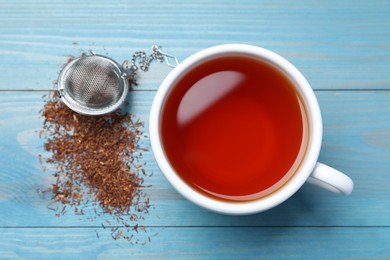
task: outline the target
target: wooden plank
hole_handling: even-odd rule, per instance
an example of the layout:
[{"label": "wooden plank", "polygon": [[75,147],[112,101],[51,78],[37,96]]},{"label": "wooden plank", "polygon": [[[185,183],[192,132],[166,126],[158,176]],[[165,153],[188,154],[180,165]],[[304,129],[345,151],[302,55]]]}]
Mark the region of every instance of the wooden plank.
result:
[{"label": "wooden plank", "polygon": [[[390,225],[388,201],[390,194],[388,186],[390,179],[390,91],[316,91],[322,109],[324,121],[324,140],[320,160],[345,172],[355,180],[355,189],[351,196],[343,197],[323,191],[310,185],[305,185],[296,195],[280,206],[265,213],[244,217],[234,217],[215,214],[202,209],[183,199],[170,185],[159,170],[151,153],[145,153],[143,158],[147,163],[146,170],[155,174],[146,179],[146,183],[153,186],[147,190],[153,205],[151,212],[146,218],[145,224],[156,226],[329,226],[363,226]],[[0,209],[0,227],[35,226],[93,226],[107,217],[100,217],[93,224],[69,213],[58,219],[46,206],[50,201],[50,196],[41,192],[47,188],[53,180],[48,172],[42,172],[37,155],[43,152],[42,145],[44,140],[39,140],[37,131],[41,126],[43,120],[38,118],[38,112],[42,106],[42,92],[0,92]],[[146,122],[145,130],[148,129],[148,116],[154,92],[137,91],[129,93],[130,111]],[[144,145],[149,147],[149,139],[144,139]]]},{"label": "wooden plank", "polygon": [[158,234],[151,238],[151,243],[144,245],[132,245],[123,241],[114,241],[101,232],[98,239],[93,228],[38,228],[0,229],[0,256],[7,258],[58,258],[63,259],[76,258],[133,259],[251,259],[311,259],[316,258],[325,259],[390,259],[390,235],[389,228],[233,228],[198,228],[194,227],[180,228],[163,227],[150,229],[146,235]]},{"label": "wooden plank", "polygon": [[[0,84],[0,258],[76,258],[173,259],[245,259],[249,258],[284,259],[390,259],[390,221],[389,217],[390,145],[390,6],[388,1],[378,0],[368,1],[358,0],[353,2],[345,0],[316,1],[298,0],[293,3],[287,0],[265,1],[204,0],[194,1],[170,0],[166,1],[148,0],[137,2],[127,0],[82,2],[75,0],[23,0],[16,2],[0,1],[0,66],[2,73]],[[182,60],[197,51],[213,45],[233,42],[252,44],[268,48],[281,54],[294,63],[306,76],[316,90],[324,117],[324,138],[320,161],[347,173],[355,180],[355,190],[350,197],[340,197],[306,184],[302,189],[284,204],[265,213],[243,217],[224,216],[206,211],[183,199],[170,185],[159,170],[151,152],[144,153],[143,160],[147,162],[146,170],[155,174],[145,180],[152,205],[150,213],[141,224],[146,224],[148,233],[139,235],[141,239],[152,235],[150,244],[133,246],[123,241],[114,241],[109,237],[110,230],[101,228],[101,223],[110,217],[102,215],[92,222],[69,213],[59,219],[46,207],[50,201],[50,194],[44,192],[53,180],[49,172],[43,172],[39,164],[38,154],[45,154],[37,132],[43,123],[37,112],[42,108],[42,90],[50,89],[67,57],[91,49],[121,62],[137,50],[148,50],[152,44],[161,44],[165,50]],[[129,94],[129,110],[145,122],[147,131],[150,106],[156,89],[171,69],[163,64],[152,64],[149,73],[140,73],[138,90]],[[149,146],[149,139],[145,138],[142,145]]]},{"label": "wooden plank", "polygon": [[[156,0],[134,3],[122,0],[114,3],[103,1],[83,2],[72,0],[51,1],[47,0],[24,0],[16,2],[4,1],[0,3],[0,63],[2,70],[2,79],[0,89],[16,90],[21,89],[50,89],[60,69],[69,54],[79,55],[82,50],[86,51],[92,49],[97,53],[106,54],[120,62],[130,58],[131,53],[140,49],[147,49],[153,44],[159,44],[182,60],[197,51],[210,46],[225,43],[248,43],[268,48],[281,54],[294,63],[307,77],[315,89],[390,89],[390,76],[388,72],[390,65],[390,5],[385,1],[356,1],[352,4],[346,0],[335,0],[323,2],[302,0],[292,3],[287,0],[281,0],[269,2],[243,1],[186,1],[174,0],[161,2]],[[169,70],[166,66],[153,65],[149,73],[142,75],[139,89],[156,89]]]}]

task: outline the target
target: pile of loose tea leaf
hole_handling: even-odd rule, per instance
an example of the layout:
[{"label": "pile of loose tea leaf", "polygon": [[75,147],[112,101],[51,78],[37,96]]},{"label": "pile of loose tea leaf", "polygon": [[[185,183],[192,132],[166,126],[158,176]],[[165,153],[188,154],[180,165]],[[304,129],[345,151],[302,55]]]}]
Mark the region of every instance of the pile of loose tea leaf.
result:
[{"label": "pile of loose tea leaf", "polygon": [[[98,117],[81,115],[69,109],[56,93],[46,97],[41,114],[44,119],[43,127],[40,133],[45,140],[44,149],[49,152],[49,156],[43,159],[39,156],[41,163],[45,169],[49,168],[54,172],[55,182],[49,190],[52,194],[52,202],[48,206],[58,217],[70,210],[77,215],[82,216],[91,221],[104,219],[100,225],[104,228],[111,226],[110,235],[115,239],[125,239],[132,243],[142,242],[135,236],[140,230],[145,231],[145,227],[138,225],[150,208],[148,196],[144,191],[145,164],[139,162],[145,148],[140,147],[138,143],[143,134],[143,123],[136,120],[128,113],[117,111],[107,115]],[[150,241],[150,238],[143,242]]]}]

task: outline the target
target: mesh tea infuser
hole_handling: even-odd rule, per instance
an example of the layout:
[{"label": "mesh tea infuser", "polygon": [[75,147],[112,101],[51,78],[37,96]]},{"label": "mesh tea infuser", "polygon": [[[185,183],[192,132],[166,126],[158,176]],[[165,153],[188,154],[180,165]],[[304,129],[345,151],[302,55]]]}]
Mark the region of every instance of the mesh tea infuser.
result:
[{"label": "mesh tea infuser", "polygon": [[[144,71],[148,70],[150,63],[154,60],[161,62],[166,61],[167,65],[174,67],[179,64],[177,58],[161,51],[161,47],[154,45],[152,48],[153,53],[148,56],[143,50],[135,52],[131,60],[130,65],[127,60],[121,65],[112,59],[102,55],[98,55],[91,51],[91,55],[84,55],[72,61],[64,67],[59,76],[57,85],[60,96],[65,104],[71,109],[81,114],[88,115],[101,115],[109,113],[119,108],[124,102],[128,93],[129,85],[128,78],[135,76],[138,68]],[[174,60],[174,65],[169,61]],[[138,59],[138,66],[135,64]]]}]

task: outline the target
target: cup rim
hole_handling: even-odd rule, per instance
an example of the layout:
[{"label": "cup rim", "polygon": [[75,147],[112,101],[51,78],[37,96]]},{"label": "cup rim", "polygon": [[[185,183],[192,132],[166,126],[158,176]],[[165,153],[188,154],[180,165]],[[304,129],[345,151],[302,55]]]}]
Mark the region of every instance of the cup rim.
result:
[{"label": "cup rim", "polygon": [[[224,44],[204,49],[192,55],[186,59],[170,72],[161,84],[156,94],[152,104],[149,121],[149,128],[151,147],[158,165],[164,175],[174,188],[185,198],[202,207],[215,212],[232,215],[245,215],[257,213],[267,210],[276,206],[283,202],[293,195],[304,183],[310,175],[316,164],[320,151],[322,139],[322,122],[320,110],[317,99],[310,85],[304,76],[300,73],[298,69],[283,57],[269,50],[256,46],[244,44]],[[231,202],[214,199],[199,192],[194,189],[181,179],[170,164],[163,150],[160,133],[161,109],[166,97],[181,75],[191,68],[207,59],[227,54],[234,55],[248,55],[259,58],[281,69],[295,84],[299,91],[307,109],[310,129],[306,153],[298,170],[283,186],[270,194],[258,199],[244,202]]]}]

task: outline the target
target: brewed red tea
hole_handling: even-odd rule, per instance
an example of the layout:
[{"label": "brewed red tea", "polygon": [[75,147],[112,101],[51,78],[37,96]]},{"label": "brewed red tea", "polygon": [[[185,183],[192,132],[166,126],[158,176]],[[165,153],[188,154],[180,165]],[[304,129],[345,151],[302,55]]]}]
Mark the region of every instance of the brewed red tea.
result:
[{"label": "brewed red tea", "polygon": [[296,91],[292,82],[282,73],[269,64],[247,57],[233,56],[213,59],[196,66],[179,79],[163,105],[161,128],[163,148],[171,165],[184,181],[197,190],[208,196],[229,201],[243,201],[256,199],[267,195],[281,187],[292,176],[299,166],[299,162],[305,152],[308,137],[307,116],[299,95]]}]

